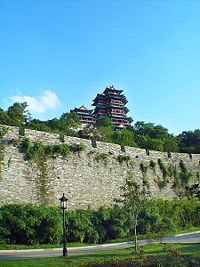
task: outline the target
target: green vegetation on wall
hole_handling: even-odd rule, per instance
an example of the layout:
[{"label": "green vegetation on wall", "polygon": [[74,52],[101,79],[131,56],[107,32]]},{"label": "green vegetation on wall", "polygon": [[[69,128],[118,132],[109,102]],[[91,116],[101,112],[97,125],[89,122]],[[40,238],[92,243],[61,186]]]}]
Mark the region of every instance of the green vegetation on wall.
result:
[{"label": "green vegetation on wall", "polygon": [[40,203],[44,204],[48,204],[49,202],[48,183],[49,185],[48,176],[48,171],[47,156],[45,155],[41,155],[34,159],[34,161],[36,165],[37,173],[38,173],[36,182],[37,184],[38,189],[40,193],[39,198],[40,196]]},{"label": "green vegetation on wall", "polygon": [[188,170],[184,162],[182,161],[180,161],[179,166],[179,171],[177,170],[177,166],[172,166],[172,176],[174,177],[174,181],[173,186],[176,190],[179,190],[179,193],[184,193],[184,189],[186,185],[187,186],[189,182],[192,177],[192,173],[188,171]]},{"label": "green vegetation on wall", "polygon": [[62,133],[59,134],[59,139],[61,143],[64,143],[64,134]]},{"label": "green vegetation on wall", "polygon": [[157,178],[157,180],[156,181],[158,185],[159,188],[162,189],[167,186],[168,182],[169,184],[169,179],[167,178],[169,175],[167,170],[162,160],[160,159],[158,159],[158,165],[160,169],[160,170],[162,173],[162,177],[161,179],[158,175]]},{"label": "green vegetation on wall", "polygon": [[179,168],[180,166],[180,171],[179,175],[181,183],[182,187],[183,186],[187,185],[189,181],[192,176],[191,172],[189,172],[184,162],[182,161],[180,161]]},{"label": "green vegetation on wall", "polygon": [[74,144],[69,146],[69,145],[62,143],[63,144],[53,145],[49,145],[45,146],[42,142],[36,142],[33,144],[28,138],[24,138],[19,144],[19,149],[21,153],[23,153],[26,159],[31,161],[36,165],[38,173],[37,178],[38,178],[36,182],[37,182],[38,189],[40,193],[40,199],[43,204],[49,203],[48,202],[48,157],[55,158],[61,155],[61,156],[66,157],[71,153],[77,153],[80,157],[80,152],[84,150],[84,145],[80,144]]},{"label": "green vegetation on wall", "polygon": [[149,165],[152,170],[155,175],[156,173],[156,163],[152,160],[150,160],[150,164]]},{"label": "green vegetation on wall", "polygon": [[74,144],[70,145],[61,143],[62,144],[54,145],[49,145],[45,146],[42,142],[35,142],[33,145],[29,138],[25,138],[20,144],[19,146],[20,152],[24,153],[25,157],[28,159],[33,160],[39,157],[44,156],[50,157],[54,158],[60,155],[64,157],[68,156],[71,153],[79,153],[85,149],[83,148],[85,148],[83,144]]},{"label": "green vegetation on wall", "polygon": [[70,152],[77,153],[78,153],[79,157],[80,155],[80,154],[83,150],[84,152],[85,147],[84,144],[73,144],[70,146],[69,147]]},{"label": "green vegetation on wall", "polygon": [[117,159],[120,164],[123,164],[121,163],[126,162],[128,165],[128,163],[130,160],[131,159],[129,155],[121,155],[121,154],[117,156]]},{"label": "green vegetation on wall", "polygon": [[148,169],[148,166],[144,166],[144,165],[142,162],[140,165],[140,169],[142,173],[143,177],[146,177]]},{"label": "green vegetation on wall", "polygon": [[150,186],[150,185],[147,174],[148,168],[150,166],[145,166],[142,162],[140,165],[140,169],[142,173],[142,178],[143,188],[148,191],[149,196],[150,194],[150,190],[149,192]]},{"label": "green vegetation on wall", "polygon": [[105,166],[108,164],[108,154],[104,153],[99,153],[95,156],[95,160],[98,162],[103,161]]},{"label": "green vegetation on wall", "polygon": [[180,177],[178,173],[177,166],[175,166],[177,165],[173,166],[173,173],[174,181],[173,186],[176,190],[176,188],[180,188],[181,183],[180,182]]}]

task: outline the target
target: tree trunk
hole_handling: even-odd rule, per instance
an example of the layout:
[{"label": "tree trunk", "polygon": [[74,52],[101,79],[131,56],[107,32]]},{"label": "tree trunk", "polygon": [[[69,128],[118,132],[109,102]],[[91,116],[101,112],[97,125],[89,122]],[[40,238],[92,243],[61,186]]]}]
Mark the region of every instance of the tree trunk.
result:
[{"label": "tree trunk", "polygon": [[134,234],[135,248],[135,252],[137,252],[137,219],[136,217],[134,228]]}]

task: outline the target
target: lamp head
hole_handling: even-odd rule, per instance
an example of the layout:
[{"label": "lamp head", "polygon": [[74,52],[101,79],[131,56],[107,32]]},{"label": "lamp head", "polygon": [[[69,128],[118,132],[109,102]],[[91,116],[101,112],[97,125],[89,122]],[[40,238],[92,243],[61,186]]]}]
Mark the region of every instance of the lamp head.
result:
[{"label": "lamp head", "polygon": [[61,209],[66,209],[67,207],[67,203],[68,199],[64,196],[64,192],[63,195],[60,199],[60,205]]}]

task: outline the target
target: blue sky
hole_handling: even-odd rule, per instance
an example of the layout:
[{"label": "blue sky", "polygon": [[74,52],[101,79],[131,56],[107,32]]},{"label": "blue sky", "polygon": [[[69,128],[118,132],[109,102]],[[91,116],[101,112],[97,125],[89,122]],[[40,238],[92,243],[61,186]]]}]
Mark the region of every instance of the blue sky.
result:
[{"label": "blue sky", "polygon": [[84,104],[89,108],[97,93],[102,92],[106,86],[114,85],[117,89],[122,89],[128,100],[129,115],[133,117],[135,122],[139,120],[160,124],[168,128],[170,133],[178,134],[184,130],[193,130],[200,127],[200,0],[194,0],[111,0],[0,0],[0,106],[5,110],[15,101],[25,100],[29,102],[29,108],[33,117],[43,119],[58,117],[64,112]]}]

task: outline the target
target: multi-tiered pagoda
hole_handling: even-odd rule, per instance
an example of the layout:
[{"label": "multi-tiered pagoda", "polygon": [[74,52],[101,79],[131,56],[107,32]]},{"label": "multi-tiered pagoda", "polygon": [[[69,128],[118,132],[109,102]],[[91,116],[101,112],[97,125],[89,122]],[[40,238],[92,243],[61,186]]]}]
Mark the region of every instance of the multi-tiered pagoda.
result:
[{"label": "multi-tiered pagoda", "polygon": [[80,119],[81,124],[84,126],[88,125],[92,125],[96,123],[96,120],[94,116],[93,115],[93,110],[90,110],[86,108],[86,107],[82,105],[81,107],[73,109],[73,110],[70,111],[73,112],[77,113]]},{"label": "multi-tiered pagoda", "polygon": [[112,86],[110,86],[105,89],[103,93],[97,95],[92,104],[96,108],[93,110],[89,110],[84,106],[79,107],[81,108],[76,108],[73,110],[71,110],[71,112],[75,112],[79,115],[80,119],[81,122],[83,126],[90,125],[95,125],[96,121],[99,117],[106,117],[110,118],[112,123],[115,127],[121,129],[119,128],[129,127],[132,121],[132,117],[127,117],[128,109],[125,105],[128,102],[125,96],[122,94],[123,90],[118,90],[116,89]]},{"label": "multi-tiered pagoda", "polygon": [[91,105],[95,106],[94,114],[93,114],[95,118],[102,117],[107,117],[111,118],[111,120],[112,124],[118,128],[131,126],[130,125],[133,119],[126,115],[129,111],[127,107],[125,106],[128,101],[127,101],[126,97],[122,94],[123,90],[118,90],[116,89],[112,86],[108,87],[110,88],[107,87],[102,94],[97,94],[96,98],[93,100],[93,104]]}]

